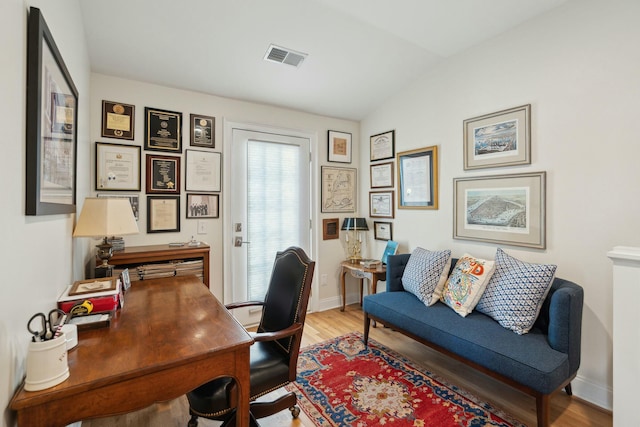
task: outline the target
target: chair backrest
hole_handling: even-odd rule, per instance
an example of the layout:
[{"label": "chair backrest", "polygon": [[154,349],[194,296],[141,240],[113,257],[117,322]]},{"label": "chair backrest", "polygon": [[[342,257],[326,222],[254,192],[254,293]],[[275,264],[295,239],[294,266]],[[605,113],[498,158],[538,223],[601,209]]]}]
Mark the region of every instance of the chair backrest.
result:
[{"label": "chair backrest", "polygon": [[[277,253],[274,264],[268,289],[265,297],[261,321],[258,327],[258,332],[270,332],[282,330],[296,323],[300,323],[304,325],[315,265],[315,262],[311,260],[301,248],[291,247],[283,251]],[[302,330],[300,333],[288,338],[280,339],[277,343],[281,349],[288,354],[293,353],[296,362],[302,336]]]}]

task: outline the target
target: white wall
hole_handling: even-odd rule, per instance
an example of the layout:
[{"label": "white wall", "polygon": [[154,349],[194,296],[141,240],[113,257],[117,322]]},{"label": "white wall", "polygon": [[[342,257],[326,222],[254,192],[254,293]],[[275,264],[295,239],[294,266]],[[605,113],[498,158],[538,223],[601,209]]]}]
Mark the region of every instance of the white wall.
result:
[{"label": "white wall", "polygon": [[[3,243],[0,250],[0,256],[4,266],[0,298],[0,405],[3,409],[2,425],[13,425],[12,415],[7,408],[9,401],[24,375],[26,350],[30,335],[26,329],[27,320],[35,312],[54,308],[58,294],[80,273],[80,264],[74,261],[74,254],[83,249],[72,241],[73,215],[57,215],[33,217],[25,217],[25,120],[27,11],[30,5],[40,7],[79,93],[78,155],[83,156],[89,136],[89,64],[78,0],[39,1],[5,0],[0,5],[0,38],[2,45],[0,91],[3,101],[0,105],[0,114],[3,131],[1,140],[3,165],[0,169],[0,181],[3,185],[0,219]],[[86,190],[89,170],[79,167],[77,177],[79,198]]]},{"label": "white wall", "polygon": [[[468,252],[481,257],[494,257],[496,245],[453,239],[453,178],[547,170],[547,250],[536,250],[507,246],[502,247],[510,254],[527,261],[558,264],[557,276],[577,282],[585,288],[581,369],[574,384],[575,395],[611,409],[612,360],[612,265],[605,253],[616,245],[637,246],[640,242],[640,202],[638,196],[640,145],[637,141],[638,100],[640,96],[640,52],[634,47],[640,39],[640,1],[570,1],[562,7],[476,48],[456,56],[391,99],[361,123],[362,151],[360,163],[362,170],[368,168],[368,136],[384,131],[396,129],[396,152],[434,145],[439,145],[440,165],[440,209],[436,211],[396,211],[393,234],[399,241],[403,252],[408,252],[417,246],[433,249],[451,248],[456,257]],[[462,124],[464,119],[528,103],[532,104],[532,161],[531,166],[487,169],[465,172],[463,166]],[[368,188],[363,182],[361,202],[365,204]],[[376,251],[382,252],[382,244],[375,243]]]},{"label": "white wall", "polygon": [[[199,149],[189,145],[189,114],[194,113],[216,117],[215,151],[222,152],[224,164],[223,120],[265,125],[315,134],[318,147],[312,147],[314,158],[313,165],[315,184],[319,189],[319,166],[327,163],[327,130],[336,130],[352,133],[355,141],[359,140],[359,124],[355,122],[303,113],[295,111],[171,88],[97,74],[92,74],[91,85],[91,103],[92,141],[91,154],[87,153],[87,160],[92,166],[95,153],[95,141],[117,143],[130,143],[144,147],[144,106],[183,112],[183,149]],[[183,153],[181,166],[182,181],[181,202],[181,232],[146,234],[145,154],[162,152],[142,151],[140,206],[139,235],[124,236],[126,246],[168,243],[174,241],[188,241],[192,236],[211,245],[211,290],[221,300],[223,293],[223,218],[224,204],[229,203],[229,195],[220,192],[220,219],[206,219],[208,231],[205,235],[197,235],[197,219],[186,219],[185,205],[184,176],[185,162]],[[333,214],[322,214],[314,212],[315,227],[314,238],[314,258],[317,262],[316,277],[326,273],[329,277],[327,286],[319,287],[319,279],[314,283],[320,306],[325,307],[338,306],[338,266],[344,255],[340,240],[322,241],[322,218],[340,216]],[[102,99],[136,105],[135,141],[131,142],[100,137]],[[92,169],[91,188],[95,195],[94,173]],[[359,158],[357,145],[353,154],[354,158]],[[223,169],[223,181],[228,178],[227,171]]]}]

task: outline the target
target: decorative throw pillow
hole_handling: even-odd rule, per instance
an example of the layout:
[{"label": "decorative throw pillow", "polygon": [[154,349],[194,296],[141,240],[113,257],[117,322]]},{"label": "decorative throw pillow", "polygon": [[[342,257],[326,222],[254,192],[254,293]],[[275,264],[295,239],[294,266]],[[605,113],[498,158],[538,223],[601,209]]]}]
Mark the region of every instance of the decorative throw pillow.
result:
[{"label": "decorative throw pillow", "polygon": [[478,302],[484,291],[494,271],[495,262],[476,258],[468,254],[464,254],[458,261],[454,269],[445,284],[442,295],[441,300],[460,315],[464,317],[472,311]]},{"label": "decorative throw pillow", "polygon": [[451,250],[437,251],[431,251],[418,247],[411,254],[403,272],[402,281],[404,289],[418,297],[425,305],[429,306],[435,304],[439,299],[451,265]]},{"label": "decorative throw pillow", "polygon": [[510,256],[498,247],[496,254],[496,261],[495,271],[477,305],[476,310],[486,314],[493,318],[504,327],[521,335],[529,332],[536,319],[553,280],[557,266],[553,265],[526,263]]}]

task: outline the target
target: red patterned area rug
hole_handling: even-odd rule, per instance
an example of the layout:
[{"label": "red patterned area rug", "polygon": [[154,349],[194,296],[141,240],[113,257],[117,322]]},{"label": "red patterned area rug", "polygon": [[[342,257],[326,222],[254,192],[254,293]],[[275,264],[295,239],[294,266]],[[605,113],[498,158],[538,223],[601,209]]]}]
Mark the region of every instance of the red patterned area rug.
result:
[{"label": "red patterned area rug", "polygon": [[370,339],[366,349],[360,333],[354,332],[325,342],[303,348],[299,357],[297,382],[287,386],[288,390],[296,392],[299,406],[317,426],[341,426],[360,427],[383,426],[387,427],[454,426],[524,426],[511,416],[490,406],[464,391],[443,381],[398,353]]}]

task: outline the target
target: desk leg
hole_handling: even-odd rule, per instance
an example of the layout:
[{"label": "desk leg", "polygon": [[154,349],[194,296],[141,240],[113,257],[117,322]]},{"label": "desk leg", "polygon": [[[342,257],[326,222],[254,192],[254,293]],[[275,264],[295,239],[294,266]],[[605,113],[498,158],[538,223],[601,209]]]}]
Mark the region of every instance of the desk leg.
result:
[{"label": "desk leg", "polygon": [[347,273],[346,269],[343,268],[341,272],[341,281],[342,301],[342,307],[341,309],[342,313],[345,309],[346,299],[346,289],[345,278]]},{"label": "desk leg", "polygon": [[236,416],[237,425],[246,427],[250,426],[250,382],[249,367],[250,363],[249,354],[250,354],[249,347],[247,347],[237,352],[237,369],[236,373],[237,383],[238,402]]}]

